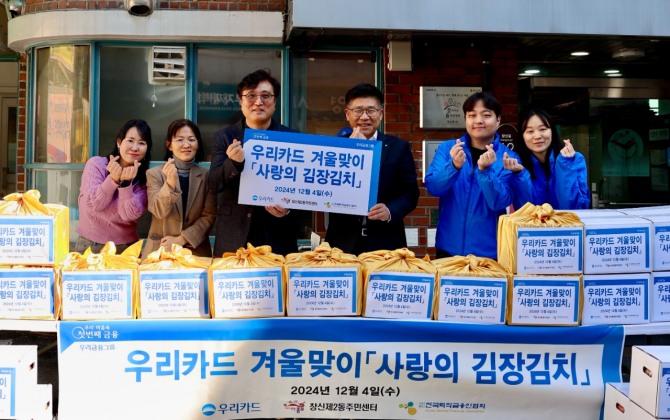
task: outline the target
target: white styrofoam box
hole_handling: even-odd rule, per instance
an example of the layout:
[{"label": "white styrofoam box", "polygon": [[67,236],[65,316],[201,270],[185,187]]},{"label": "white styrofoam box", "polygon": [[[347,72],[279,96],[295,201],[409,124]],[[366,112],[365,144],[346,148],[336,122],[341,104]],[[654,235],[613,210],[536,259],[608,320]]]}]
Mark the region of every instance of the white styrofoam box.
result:
[{"label": "white styrofoam box", "polygon": [[626,215],[614,209],[579,209],[575,210],[569,210],[569,212],[577,215],[580,219],[589,218],[612,217],[625,217]]},{"label": "white styrofoam box", "polygon": [[651,221],[653,225],[652,234],[652,238],[653,260],[652,265],[653,271],[670,271],[670,214],[664,214],[662,215],[640,215],[640,217]]},{"label": "white styrofoam box", "polygon": [[630,416],[630,406],[632,403],[629,398],[629,383],[607,383],[605,391],[604,414],[603,420],[633,420]]},{"label": "white styrofoam box", "polygon": [[507,293],[507,279],[501,278],[442,275],[439,279],[439,287],[436,319],[440,321],[463,323],[496,324],[505,324]]},{"label": "white styrofoam box", "polygon": [[659,418],[670,418],[670,346],[634,346],[632,350],[630,385],[630,399],[651,414]]},{"label": "white styrofoam box", "polygon": [[526,276],[516,275],[508,292],[508,309],[507,324],[514,325],[579,325],[580,316],[582,287],[581,282],[581,275],[567,276]]},{"label": "white styrofoam box", "polygon": [[666,322],[670,321],[670,272],[652,272],[651,295],[651,311],[650,322]]},{"label": "white styrofoam box", "polygon": [[56,315],[55,311],[54,292],[55,273],[53,268],[43,268],[13,267],[11,268],[0,268],[0,318],[14,319],[31,318],[44,318],[55,319]]},{"label": "white styrofoam box", "polygon": [[263,267],[257,268],[210,270],[210,277],[211,290],[209,292],[210,299],[213,304],[212,313],[212,318],[242,318],[265,317],[277,317],[284,316],[285,310],[284,298],[286,285],[283,280],[282,267]]},{"label": "white styrofoam box", "polygon": [[629,274],[598,274],[584,275],[584,299],[582,313],[582,325],[623,324],[637,324],[650,322],[650,273],[631,273]]},{"label": "white styrofoam box", "polygon": [[63,271],[61,276],[62,302],[62,320],[68,320],[119,319],[132,319],[134,315],[133,300],[133,280],[135,270],[128,269],[126,270],[92,271]]},{"label": "white styrofoam box", "polygon": [[28,418],[31,420],[53,420],[53,399],[52,384],[38,384],[36,387],[36,391],[33,400],[33,405],[31,414]]},{"label": "white styrofoam box", "polygon": [[647,207],[629,208],[619,209],[619,211],[625,214],[641,216],[642,215],[653,215],[670,214],[670,206],[666,205],[662,206],[655,206]]},{"label": "white styrofoam box", "polygon": [[139,270],[140,318],[154,319],[159,318],[209,318],[209,304],[207,282],[207,269],[174,269],[172,270]]},{"label": "white styrofoam box", "polygon": [[649,220],[633,216],[626,217],[605,218],[588,218],[584,220],[584,274],[630,273],[651,272],[653,252],[651,245],[652,224]]},{"label": "white styrofoam box", "polygon": [[24,417],[30,414],[37,383],[37,346],[31,345],[0,345],[0,419],[15,419]]},{"label": "white styrofoam box", "polygon": [[519,227],[517,231],[516,264],[516,274],[531,275],[562,275],[581,274],[583,270],[583,240],[584,234],[583,227],[557,227],[549,228]]}]

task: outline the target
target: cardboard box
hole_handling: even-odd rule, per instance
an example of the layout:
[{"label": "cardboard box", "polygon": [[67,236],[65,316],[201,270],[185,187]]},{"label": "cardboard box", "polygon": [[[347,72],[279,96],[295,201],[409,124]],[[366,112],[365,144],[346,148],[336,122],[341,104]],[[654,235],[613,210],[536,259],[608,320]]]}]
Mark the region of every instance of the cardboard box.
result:
[{"label": "cardboard box", "polygon": [[634,346],[632,352],[630,386],[630,399],[649,413],[659,418],[670,418],[670,346]]},{"label": "cardboard box", "polygon": [[69,210],[66,206],[51,204],[45,206],[56,213],[52,216],[42,215],[0,215],[0,264],[23,265],[36,265],[47,266],[59,263],[69,251]]},{"label": "cardboard box", "polygon": [[0,318],[9,319],[55,319],[58,313],[54,297],[55,273],[53,268],[36,268],[15,267],[11,268],[0,268]]},{"label": "cardboard box", "polygon": [[516,275],[508,292],[507,315],[507,324],[512,325],[572,326],[579,325],[581,314],[582,288],[582,275],[568,276],[526,276]]},{"label": "cardboard box", "polygon": [[439,321],[465,323],[494,324],[505,324],[507,293],[507,279],[486,277],[467,277],[443,275],[439,279],[439,288],[437,296],[437,310],[436,319]]},{"label": "cardboard box", "polygon": [[659,418],[649,413],[633,401],[630,401],[630,406],[629,404],[628,411],[629,417],[626,419],[635,420],[658,420]]},{"label": "cardboard box", "polygon": [[140,306],[139,317],[147,319],[170,318],[209,318],[209,306],[206,269],[177,269],[173,270],[139,270],[139,296]]},{"label": "cardboard box", "polygon": [[654,272],[652,275],[651,293],[650,302],[651,307],[650,314],[650,322],[666,322],[670,321],[670,272]]},{"label": "cardboard box", "polygon": [[584,275],[584,299],[582,315],[582,325],[633,324],[648,323],[650,319],[649,312],[650,307],[649,288],[651,275],[647,273],[635,273],[631,274],[618,274]]},{"label": "cardboard box", "polygon": [[653,250],[651,246],[652,223],[648,220],[633,216],[622,217],[588,218],[583,220],[585,233],[584,238],[584,274],[630,273],[651,272]]},{"label": "cardboard box", "polygon": [[517,233],[516,256],[512,267],[507,267],[513,274],[532,275],[562,275],[581,274],[583,270],[582,246],[583,238],[583,227],[540,228],[519,227]]},{"label": "cardboard box", "polygon": [[261,267],[257,268],[209,270],[209,294],[211,314],[213,318],[241,318],[272,317],[285,316],[285,290],[282,267]]},{"label": "cardboard box", "polygon": [[635,420],[630,415],[631,408],[629,407],[633,404],[629,398],[629,383],[607,383],[605,391],[604,414],[603,420]]},{"label": "cardboard box", "polygon": [[396,319],[432,319],[436,278],[435,273],[376,271],[372,271],[366,281],[366,290],[363,316],[375,318]]},{"label": "cardboard box", "polygon": [[0,419],[14,419],[23,418],[31,414],[33,410],[35,391],[37,384],[37,346],[19,345],[1,345],[0,350]]},{"label": "cardboard box", "polygon": [[288,316],[355,316],[359,314],[359,289],[363,283],[359,276],[361,270],[357,267],[325,267],[321,268],[303,267],[290,267],[286,267],[288,280],[286,304]]},{"label": "cardboard box", "polygon": [[133,319],[135,314],[133,289],[138,270],[126,270],[84,271],[61,271],[62,320],[124,319]]}]

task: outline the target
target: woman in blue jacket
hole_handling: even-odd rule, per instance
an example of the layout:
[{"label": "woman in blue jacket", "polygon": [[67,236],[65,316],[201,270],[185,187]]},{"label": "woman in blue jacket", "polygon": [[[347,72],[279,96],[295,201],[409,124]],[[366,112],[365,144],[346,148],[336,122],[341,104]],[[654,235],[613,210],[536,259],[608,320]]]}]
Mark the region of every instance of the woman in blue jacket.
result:
[{"label": "woman in blue jacket", "polygon": [[513,186],[515,194],[514,207],[518,208],[528,202],[538,205],[548,203],[555,209],[571,210],[589,208],[591,195],[587,185],[587,171],[585,157],[580,153],[575,151],[569,139],[561,140],[557,129],[548,113],[540,109],[531,109],[526,114],[520,126],[521,139],[517,143],[517,151],[521,159],[520,161],[508,156],[503,159],[504,167],[514,173]]},{"label": "woman in blue jacket", "polygon": [[496,259],[497,250],[496,239],[497,220],[513,202],[513,191],[510,185],[513,174],[503,168],[503,155],[513,158],[519,157],[500,141],[500,136],[497,132],[500,122],[502,105],[489,93],[478,92],[470,96],[463,104],[467,134],[458,139],[446,141],[439,146],[425,177],[425,184],[428,192],[439,199],[439,217],[436,238],[437,258],[469,254]]}]

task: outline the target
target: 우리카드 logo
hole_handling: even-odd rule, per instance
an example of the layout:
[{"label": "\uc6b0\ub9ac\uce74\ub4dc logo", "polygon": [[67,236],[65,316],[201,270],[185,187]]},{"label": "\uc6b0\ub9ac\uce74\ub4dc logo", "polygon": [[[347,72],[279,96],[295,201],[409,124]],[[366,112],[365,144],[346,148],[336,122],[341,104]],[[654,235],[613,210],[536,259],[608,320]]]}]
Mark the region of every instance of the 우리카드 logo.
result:
[{"label": "\uc6b0\ub9ac\uce74\ub4dc logo", "polygon": [[211,416],[215,414],[216,412],[216,408],[214,404],[209,403],[204,405],[203,406],[201,410],[202,410],[203,415],[207,416]]},{"label": "\uc6b0\ub9ac\uce74\ub4dc logo", "polygon": [[274,202],[274,198],[272,197],[265,196],[253,195],[252,198],[253,201],[268,202]]}]

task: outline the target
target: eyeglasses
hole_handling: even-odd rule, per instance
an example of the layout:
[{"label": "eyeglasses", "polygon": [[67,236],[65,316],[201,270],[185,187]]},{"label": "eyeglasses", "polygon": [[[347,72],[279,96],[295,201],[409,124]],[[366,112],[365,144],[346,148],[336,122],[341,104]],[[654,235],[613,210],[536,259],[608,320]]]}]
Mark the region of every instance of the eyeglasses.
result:
[{"label": "eyeglasses", "polygon": [[184,143],[188,142],[189,145],[193,145],[197,143],[197,139],[195,138],[190,138],[188,139],[178,139],[172,140],[172,144],[173,143],[178,146],[180,146],[184,145]]},{"label": "eyeglasses", "polygon": [[259,97],[261,98],[262,102],[266,103],[271,101],[274,96],[276,96],[271,94],[265,93],[261,94],[251,93],[247,93],[249,94],[240,95],[246,98],[248,102],[255,103]]},{"label": "eyeglasses", "polygon": [[369,108],[365,109],[361,108],[353,108],[355,109],[345,108],[352,112],[355,117],[361,117],[364,113],[368,115],[370,118],[374,118],[378,116],[378,115],[382,110],[383,109]]}]

